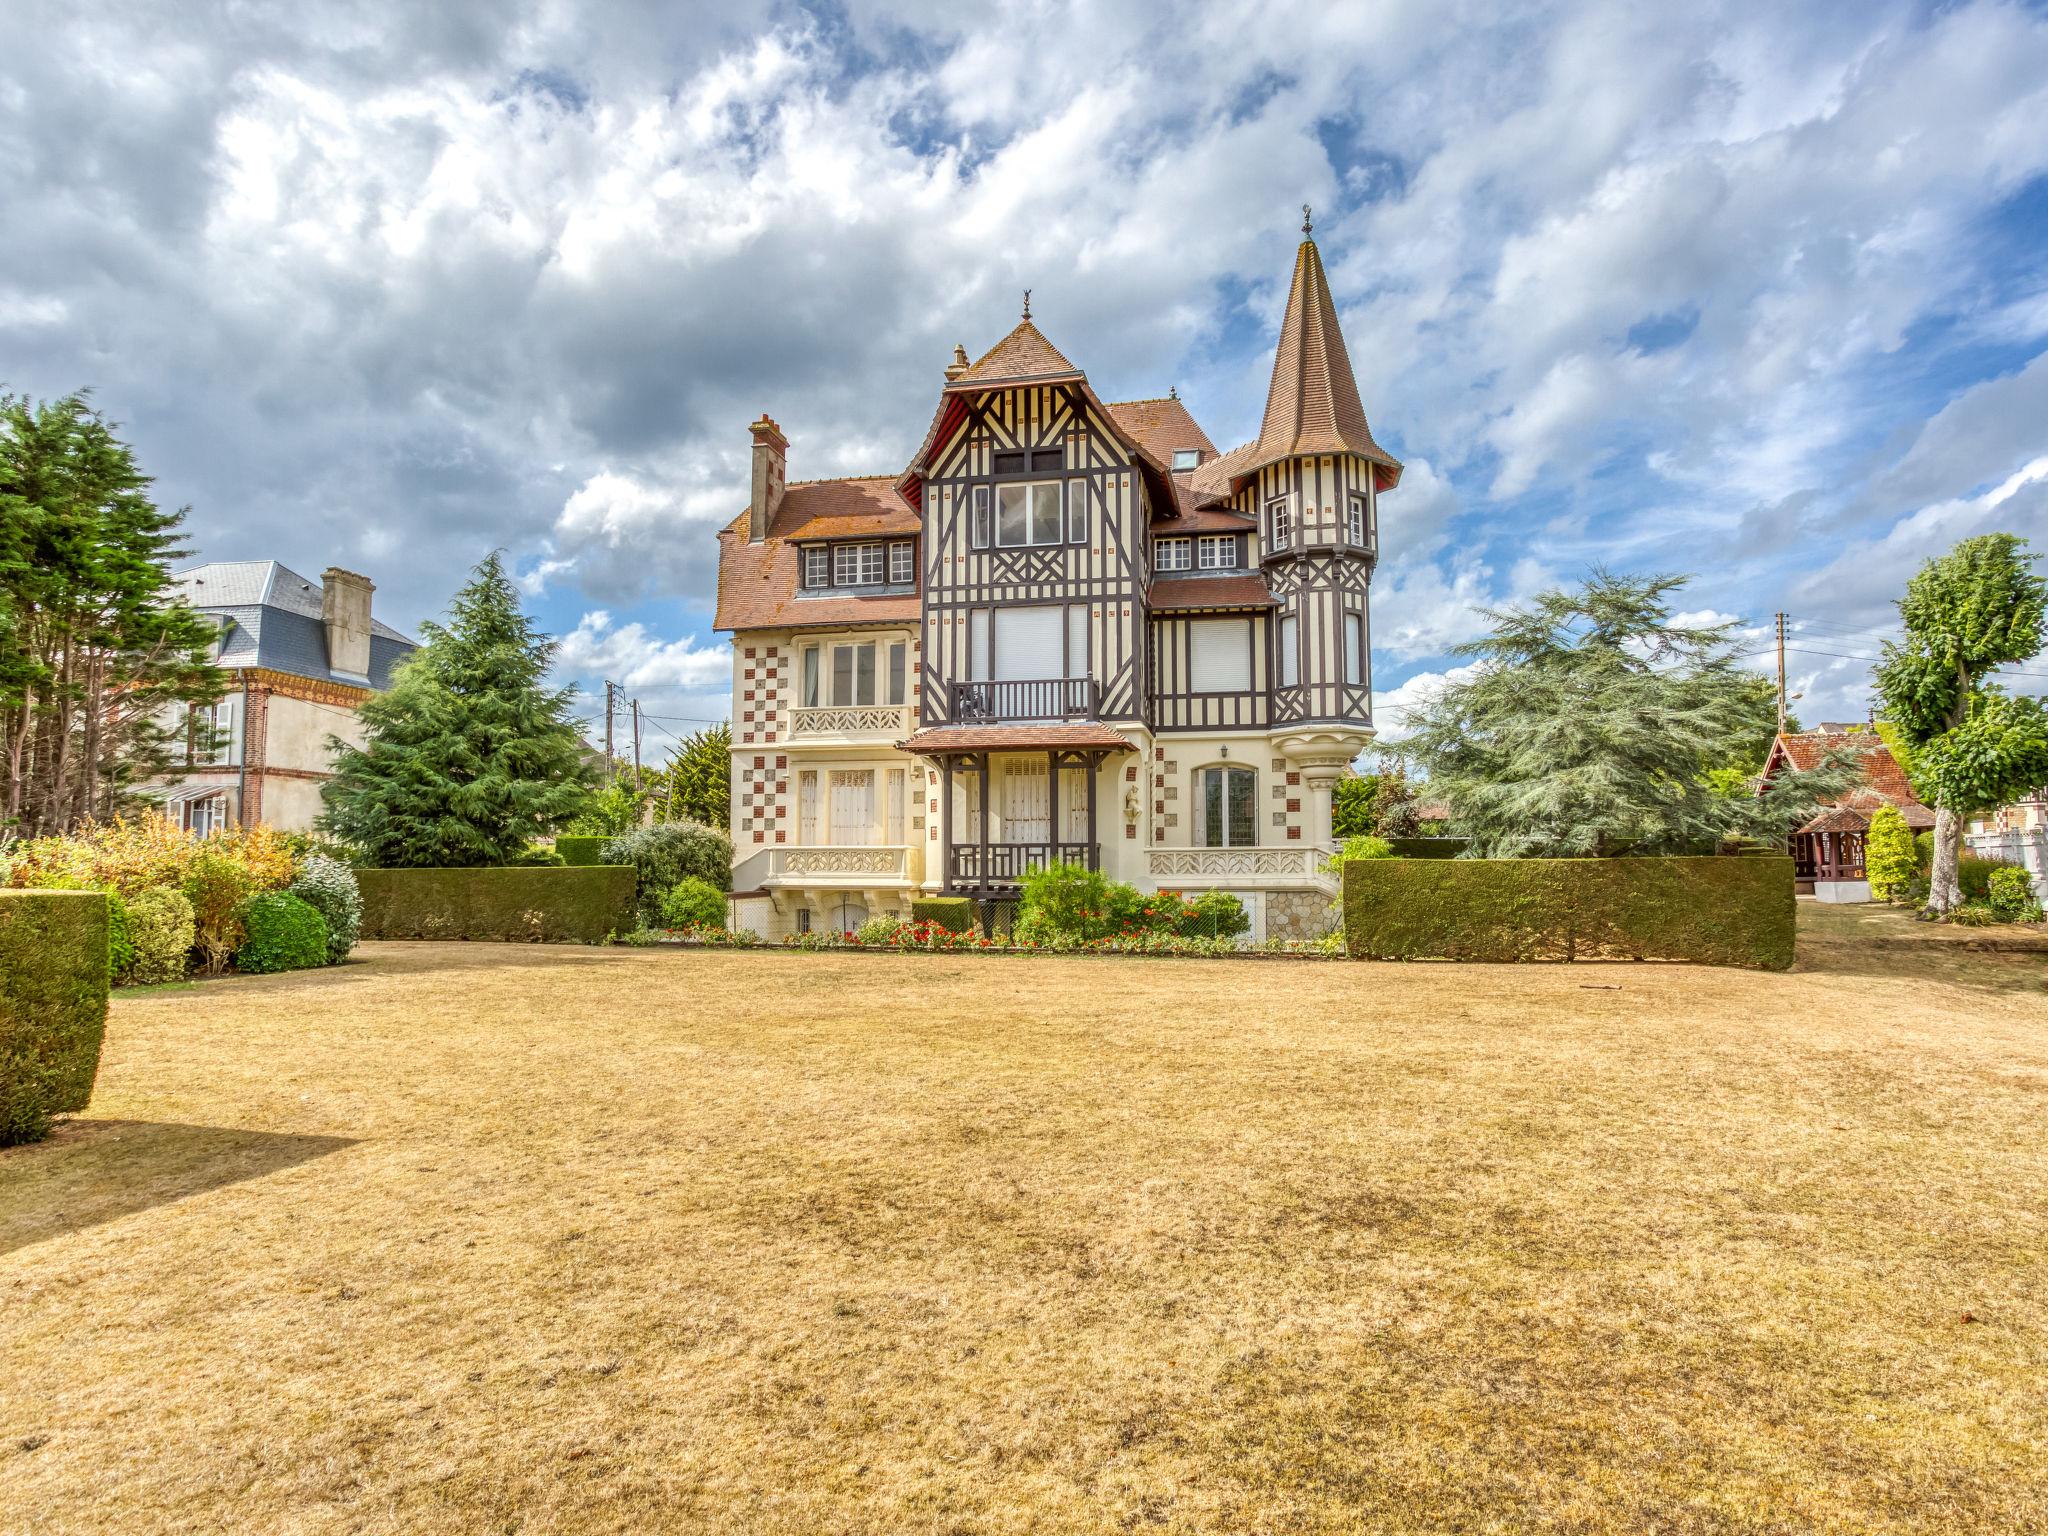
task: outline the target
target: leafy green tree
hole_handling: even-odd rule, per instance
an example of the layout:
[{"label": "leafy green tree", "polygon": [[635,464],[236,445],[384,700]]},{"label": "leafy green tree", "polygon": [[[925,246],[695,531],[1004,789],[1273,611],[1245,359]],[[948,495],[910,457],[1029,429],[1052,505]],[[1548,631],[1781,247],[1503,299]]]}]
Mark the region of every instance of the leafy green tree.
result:
[{"label": "leafy green tree", "polygon": [[2048,583],[2032,569],[2037,558],[2016,535],[2001,533],[1968,538],[1915,574],[1899,607],[1906,637],[1903,643],[1886,642],[1875,678],[1887,715],[1908,748],[1914,785],[1935,806],[1936,822],[1928,911],[1944,915],[1963,901],[1957,873],[1966,818],[2007,802],[2048,781],[2048,717],[2038,699],[2009,697],[1991,677],[1998,667],[2026,662],[2042,651],[2048,614]]},{"label": "leafy green tree", "polygon": [[586,836],[617,836],[641,825],[648,795],[639,785],[629,768],[623,772],[615,773],[609,782],[591,794],[566,829],[571,834]]},{"label": "leafy green tree", "polygon": [[1779,842],[1852,782],[1851,770],[1833,759],[1808,773],[1783,776],[1755,795],[1715,794],[1706,775],[1757,728],[1754,675],[1739,666],[1730,627],[1674,625],[1668,597],[1686,584],[1685,576],[1624,577],[1597,570],[1578,591],[1546,591],[1524,607],[1487,613],[1493,631],[1457,652],[1479,664],[1473,677],[1445,687],[1412,713],[1402,755],[1427,770],[1431,792],[1449,801],[1453,831],[1469,838],[1473,857],[1556,857],[1672,854],[1707,851],[1735,839]]},{"label": "leafy green tree", "polygon": [[722,722],[690,734],[670,757],[653,789],[664,820],[683,820],[720,828],[729,826],[732,761],[730,723]]},{"label": "leafy green tree", "polygon": [[[191,707],[219,701],[225,677],[213,664],[217,625],[182,601],[169,567],[186,553],[179,539],[184,513],[159,510],[130,448],[81,393],[50,404],[0,394],[0,827],[31,835],[62,832],[129,807],[146,781],[172,772],[185,761]],[[202,753],[215,744],[209,739],[188,742]]]},{"label": "leafy green tree", "polygon": [[532,840],[561,828],[588,801],[588,767],[571,711],[571,690],[545,686],[556,643],[533,629],[495,551],[483,561],[453,600],[448,624],[422,624],[423,645],[399,667],[391,689],[366,701],[359,712],[368,740],[360,750],[333,738],[335,775],[323,788],[322,829],[363,852],[368,863],[390,867],[503,865],[519,857]]},{"label": "leafy green tree", "polygon": [[1879,901],[1889,901],[1912,882],[1919,870],[1913,835],[1901,812],[1893,805],[1880,806],[1873,814],[1868,831],[1865,854],[1865,869],[1872,896]]},{"label": "leafy green tree", "polygon": [[1359,836],[1389,838],[1412,837],[1419,831],[1415,792],[1398,762],[1371,774],[1351,776],[1339,781],[1333,792],[1333,836],[1339,840]]}]

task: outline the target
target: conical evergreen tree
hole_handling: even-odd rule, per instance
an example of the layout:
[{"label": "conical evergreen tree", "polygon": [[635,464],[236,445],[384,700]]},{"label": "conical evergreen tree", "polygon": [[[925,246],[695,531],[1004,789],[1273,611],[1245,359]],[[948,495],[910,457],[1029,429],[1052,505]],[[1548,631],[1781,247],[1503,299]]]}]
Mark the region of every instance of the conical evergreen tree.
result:
[{"label": "conical evergreen tree", "polygon": [[570,714],[570,691],[544,685],[556,642],[537,632],[523,613],[498,553],[482,562],[452,602],[448,624],[422,624],[423,646],[399,668],[390,691],[370,698],[359,711],[369,737],[360,750],[336,741],[336,774],[323,788],[322,830],[361,850],[371,863],[385,867],[476,866],[505,863],[520,854],[532,839],[558,829],[578,812],[588,795],[589,768]]}]

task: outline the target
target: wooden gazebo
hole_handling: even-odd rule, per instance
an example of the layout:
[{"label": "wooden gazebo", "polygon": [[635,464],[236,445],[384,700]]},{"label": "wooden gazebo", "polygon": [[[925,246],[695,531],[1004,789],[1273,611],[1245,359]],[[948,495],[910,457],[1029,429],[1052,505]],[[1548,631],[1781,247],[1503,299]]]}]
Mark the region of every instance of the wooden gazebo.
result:
[{"label": "wooden gazebo", "polygon": [[1779,773],[1810,771],[1832,752],[1846,749],[1856,754],[1862,781],[1796,831],[1790,841],[1798,892],[1831,901],[1869,900],[1864,856],[1871,817],[1882,806],[1896,807],[1915,833],[1933,827],[1935,814],[1919,801],[1905,775],[1879,735],[1867,727],[1824,725],[1813,731],[1781,734],[1776,738],[1762,776],[1766,783]]}]

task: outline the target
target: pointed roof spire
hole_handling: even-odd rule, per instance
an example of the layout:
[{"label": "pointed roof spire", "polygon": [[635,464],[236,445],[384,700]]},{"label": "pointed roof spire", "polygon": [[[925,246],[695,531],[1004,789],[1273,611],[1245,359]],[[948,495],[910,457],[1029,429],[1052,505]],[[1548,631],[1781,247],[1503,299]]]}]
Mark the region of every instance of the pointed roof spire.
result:
[{"label": "pointed roof spire", "polygon": [[1083,374],[1043,336],[1027,315],[1014,329],[972,365],[950,379],[949,387],[984,386],[999,383],[1077,379]]},{"label": "pointed roof spire", "polygon": [[1354,453],[1383,464],[1397,480],[1401,464],[1376,443],[1369,429],[1318,250],[1311,236],[1310,208],[1304,204],[1304,238],[1299,247],[1260,434],[1243,463],[1233,468],[1239,476],[1283,459],[1305,454]]}]

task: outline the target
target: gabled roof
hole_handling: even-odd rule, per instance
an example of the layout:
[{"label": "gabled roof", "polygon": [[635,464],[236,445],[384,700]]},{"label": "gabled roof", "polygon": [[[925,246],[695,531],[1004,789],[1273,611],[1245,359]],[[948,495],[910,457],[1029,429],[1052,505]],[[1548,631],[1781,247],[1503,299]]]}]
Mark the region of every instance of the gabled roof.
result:
[{"label": "gabled roof", "polygon": [[1206,459],[1215,457],[1217,449],[1177,395],[1159,398],[1106,403],[1104,407],[1116,424],[1170,467],[1174,453],[1184,450],[1200,450]]},{"label": "gabled roof", "polygon": [[714,628],[722,630],[915,622],[919,612],[915,592],[864,596],[799,597],[798,549],[802,540],[917,533],[921,522],[893,487],[893,477],[880,476],[799,483],[789,486],[764,538],[759,544],[749,540],[749,513],[745,510],[717,536],[721,544]]},{"label": "gabled roof", "polygon": [[1080,377],[1082,372],[1045,338],[1027,316],[1013,330],[946,387],[950,390],[985,388],[998,384]]},{"label": "gabled roof", "polygon": [[1847,750],[1855,755],[1860,781],[1800,831],[1850,830],[1867,827],[1871,813],[1888,804],[1900,810],[1910,828],[1921,831],[1934,826],[1934,814],[1919,801],[1904,772],[1875,730],[1824,727],[1813,731],[1777,735],[1762,774],[1766,780],[1784,768],[1799,773],[1813,770],[1832,752]]},{"label": "gabled roof", "polygon": [[[173,574],[188,604],[221,621],[221,638],[214,663],[226,669],[262,669],[359,688],[362,680],[334,673],[329,665],[321,597],[322,587],[275,561],[213,562]],[[394,667],[418,648],[416,642],[373,617],[371,625],[369,677],[371,687],[380,691],[390,688]]]}]

